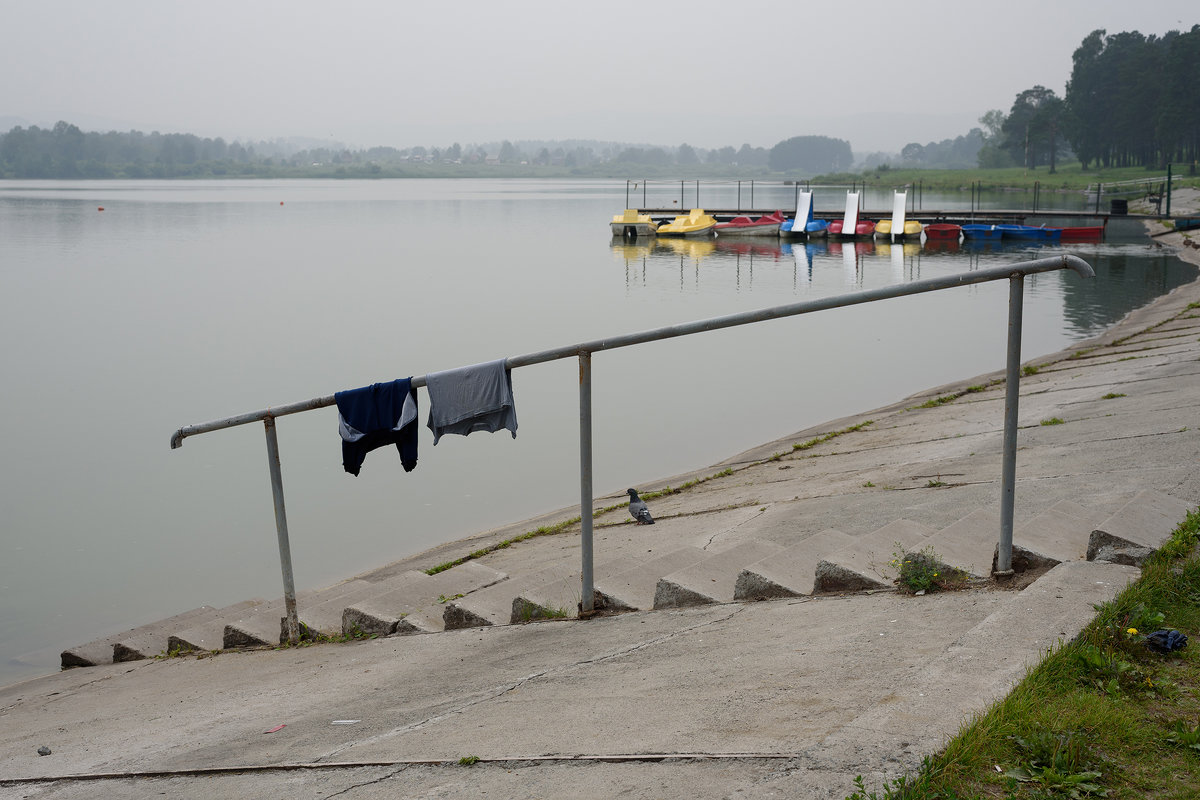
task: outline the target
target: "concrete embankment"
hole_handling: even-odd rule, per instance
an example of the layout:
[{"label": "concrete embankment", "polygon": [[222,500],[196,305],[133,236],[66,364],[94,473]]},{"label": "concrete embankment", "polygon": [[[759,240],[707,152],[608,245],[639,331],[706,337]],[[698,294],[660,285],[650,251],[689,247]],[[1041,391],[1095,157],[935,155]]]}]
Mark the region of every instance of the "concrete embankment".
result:
[{"label": "concrete embankment", "polygon": [[[314,624],[331,625],[338,606],[357,609],[359,625],[388,624],[399,634],[341,644],[132,661],[78,669],[0,689],[0,791],[27,797],[293,795],[359,797],[845,797],[857,773],[875,782],[917,766],[968,718],[1004,693],[1055,642],[1073,636],[1138,570],[1134,563],[1200,502],[1200,427],[1194,422],[1200,371],[1200,283],[1193,283],[1136,312],[1101,337],[1044,359],[1022,380],[1015,543],[1034,572],[1010,585],[912,597],[890,591],[888,564],[894,553],[930,546],[957,567],[986,576],[997,529],[1004,391],[994,375],[979,376],[804,431],[646,490],[713,476],[687,490],[650,501],[657,525],[635,526],[617,511],[598,518],[597,587],[610,606],[639,609],[585,621],[509,622],[573,608],[578,599],[578,527],[497,550],[433,577],[418,572],[573,512],[455,542],[355,579],[313,606]],[[415,611],[355,594],[386,581]],[[1200,264],[1179,233],[1157,239]]]}]

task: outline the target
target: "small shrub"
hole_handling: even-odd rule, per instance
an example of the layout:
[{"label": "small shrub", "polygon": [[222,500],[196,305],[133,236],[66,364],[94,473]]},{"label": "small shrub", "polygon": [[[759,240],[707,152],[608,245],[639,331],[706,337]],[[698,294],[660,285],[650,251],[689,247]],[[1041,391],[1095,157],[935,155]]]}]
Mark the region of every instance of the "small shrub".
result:
[{"label": "small shrub", "polygon": [[960,588],[966,583],[968,577],[963,571],[947,566],[934,551],[931,545],[918,552],[904,553],[902,546],[897,543],[897,549],[890,564],[898,571],[897,584],[901,590],[911,594],[922,593],[937,590],[946,590]]}]

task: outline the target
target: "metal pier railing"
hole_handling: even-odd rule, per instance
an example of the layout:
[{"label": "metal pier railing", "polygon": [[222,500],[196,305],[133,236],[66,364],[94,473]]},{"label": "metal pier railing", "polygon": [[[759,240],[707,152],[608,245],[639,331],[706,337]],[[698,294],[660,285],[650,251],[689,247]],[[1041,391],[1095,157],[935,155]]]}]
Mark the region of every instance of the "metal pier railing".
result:
[{"label": "metal pier railing", "polygon": [[[1064,255],[1008,265],[740,313],[565,346],[505,359],[506,368],[513,369],[571,357],[579,360],[581,557],[581,617],[594,612],[591,357],[597,352],[825,310],[1005,279],[1010,280],[1000,522],[996,575],[1012,574],[1011,562],[1019,389],[1024,276],[1070,268],[1083,277],[1094,277],[1092,266],[1076,256]],[[181,428],[171,436],[171,448],[179,448],[187,437],[259,421],[264,422],[283,579],[288,638],[294,644],[300,637],[276,429],[275,418],[334,405],[334,395],[330,395]],[[425,375],[412,378],[414,388],[426,385]]]}]

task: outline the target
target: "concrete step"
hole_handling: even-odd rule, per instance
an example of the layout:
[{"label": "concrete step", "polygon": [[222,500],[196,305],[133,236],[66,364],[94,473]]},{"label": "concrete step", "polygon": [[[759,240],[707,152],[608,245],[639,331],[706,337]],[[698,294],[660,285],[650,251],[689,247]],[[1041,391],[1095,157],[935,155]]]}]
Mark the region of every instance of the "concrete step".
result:
[{"label": "concrete step", "polygon": [[841,531],[830,528],[820,532],[767,558],[757,561],[741,571],[736,580],[734,596],[738,600],[749,600],[800,596],[812,594],[814,590],[817,564],[828,554],[840,550],[853,542],[853,538]]},{"label": "concrete step", "polygon": [[[263,603],[246,610],[240,618],[226,622],[222,631],[220,648],[227,649],[243,647],[276,646],[286,640],[286,628],[285,624],[286,610],[284,598],[278,598]],[[303,597],[297,593],[297,606],[298,610],[308,599],[308,595]]]},{"label": "concrete step", "polygon": [[182,652],[192,650],[209,651],[222,649],[225,626],[231,621],[242,618],[249,610],[266,605],[266,601],[260,598],[256,598],[219,609],[215,615],[201,623],[192,625],[184,629],[175,631],[168,636],[167,652],[177,651]]},{"label": "concrete step", "polygon": [[565,584],[578,579],[579,564],[577,559],[564,556],[561,560],[534,572],[512,578],[504,583],[491,586],[445,604],[442,615],[442,623],[445,630],[510,624],[513,615],[514,601],[521,593],[535,587],[561,582]]},{"label": "concrete step", "polygon": [[302,635],[310,636],[319,635],[339,636],[342,632],[342,614],[345,607],[380,591],[380,583],[356,579],[341,583],[319,591],[306,603],[298,606],[298,614],[302,629]]},{"label": "concrete step", "polygon": [[[580,608],[582,591],[580,566],[576,562],[575,569],[568,574],[519,592],[511,606],[510,625],[544,619],[577,618]],[[625,556],[593,565],[593,584],[600,580],[633,568],[639,563],[637,557]]]},{"label": "concrete step", "polygon": [[[1091,531],[1106,515],[1065,499],[1026,523],[1015,528],[1013,536],[1013,568],[1018,572],[1069,561],[1085,560]],[[998,542],[999,532],[997,528],[996,538]]]},{"label": "concrete step", "polygon": [[654,609],[730,602],[734,600],[736,581],[743,567],[779,553],[785,547],[768,541],[749,540],[722,552],[713,554],[706,559],[660,578],[656,586],[653,604]]},{"label": "concrete step", "polygon": [[[170,630],[180,627],[195,624],[195,620],[202,619],[206,615],[218,614],[221,610],[206,606],[202,606],[172,617],[127,630],[62,651],[60,661],[62,668],[94,666],[114,663],[116,647],[123,642],[139,642],[145,639],[157,639],[158,631],[162,631],[162,645],[140,658],[156,655],[169,649],[166,645],[166,638]],[[120,660],[135,660],[129,657]],[[156,645],[144,644],[148,648]]]},{"label": "concrete step", "polygon": [[646,610],[652,608],[658,581],[661,577],[703,560],[710,555],[703,550],[692,546],[684,546],[635,565],[628,569],[599,579],[595,581],[596,609],[602,611],[623,611]]},{"label": "concrete step", "polygon": [[938,531],[909,550],[910,555],[931,546],[934,554],[947,566],[958,569],[976,578],[990,577],[1000,531],[999,509],[993,508],[975,510],[945,528]]},{"label": "concrete step", "polygon": [[933,527],[900,518],[864,536],[856,537],[850,544],[827,555],[816,566],[813,593],[857,591],[890,587],[898,572],[891,562],[898,556],[918,547],[919,543],[937,532]]},{"label": "concrete step", "polygon": [[340,628],[345,635],[356,632],[372,635],[384,635],[439,631],[444,629],[443,615],[446,604],[504,582],[509,578],[506,574],[474,561],[469,561],[431,576],[419,571],[410,571],[390,580],[388,589],[379,595],[356,602],[344,608]]},{"label": "concrete step", "polygon": [[219,609],[207,605],[177,616],[135,629],[112,645],[111,660],[117,663],[147,659],[170,652],[170,638],[173,633],[215,620],[226,614],[237,613],[262,601],[250,600]]},{"label": "concrete step", "polygon": [[1139,493],[1124,506],[1092,531],[1087,548],[1087,560],[1103,560],[1140,565],[1145,558],[1163,545],[1194,506],[1185,501],[1153,490],[1146,490]]},{"label": "concrete step", "polygon": [[[1140,574],[1136,568],[1120,565],[1070,561],[1059,564],[1013,596],[917,670],[882,700],[825,740],[825,748],[859,759],[864,751],[861,731],[894,731],[903,722],[915,731],[926,727],[931,733],[924,738],[910,739],[914,746],[932,752],[945,744],[944,722],[947,716],[960,719],[1005,696],[1056,642],[1070,640],[1095,617],[1095,605],[1109,601]],[[946,597],[936,594],[912,599],[914,614],[921,614],[920,606],[945,602]],[[887,755],[895,755],[896,741],[886,741]]]}]

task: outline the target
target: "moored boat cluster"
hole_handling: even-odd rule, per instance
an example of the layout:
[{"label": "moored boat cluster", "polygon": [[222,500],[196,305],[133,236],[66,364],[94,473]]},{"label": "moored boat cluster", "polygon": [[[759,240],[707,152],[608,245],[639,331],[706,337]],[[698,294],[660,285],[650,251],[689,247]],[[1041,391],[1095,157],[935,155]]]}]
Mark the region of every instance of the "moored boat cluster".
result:
[{"label": "moored boat cluster", "polygon": [[775,237],[791,240],[826,238],[855,239],[878,238],[916,241],[921,239],[938,241],[968,239],[986,240],[1015,239],[1047,242],[1097,240],[1103,237],[1104,226],[1055,227],[1008,224],[973,224],[961,225],[945,222],[924,224],[905,217],[906,193],[896,191],[892,218],[879,220],[859,219],[859,193],[848,191],[845,214],[842,219],[829,221],[813,217],[812,192],[801,192],[798,197],[796,213],[790,217],[779,210],[759,217],[737,216],[722,222],[702,209],[695,209],[668,222],[654,220],[650,214],[639,213],[638,209],[628,209],[611,220],[611,232],[614,237],[633,239],[651,236],[666,236],[696,238],[715,237]]}]

